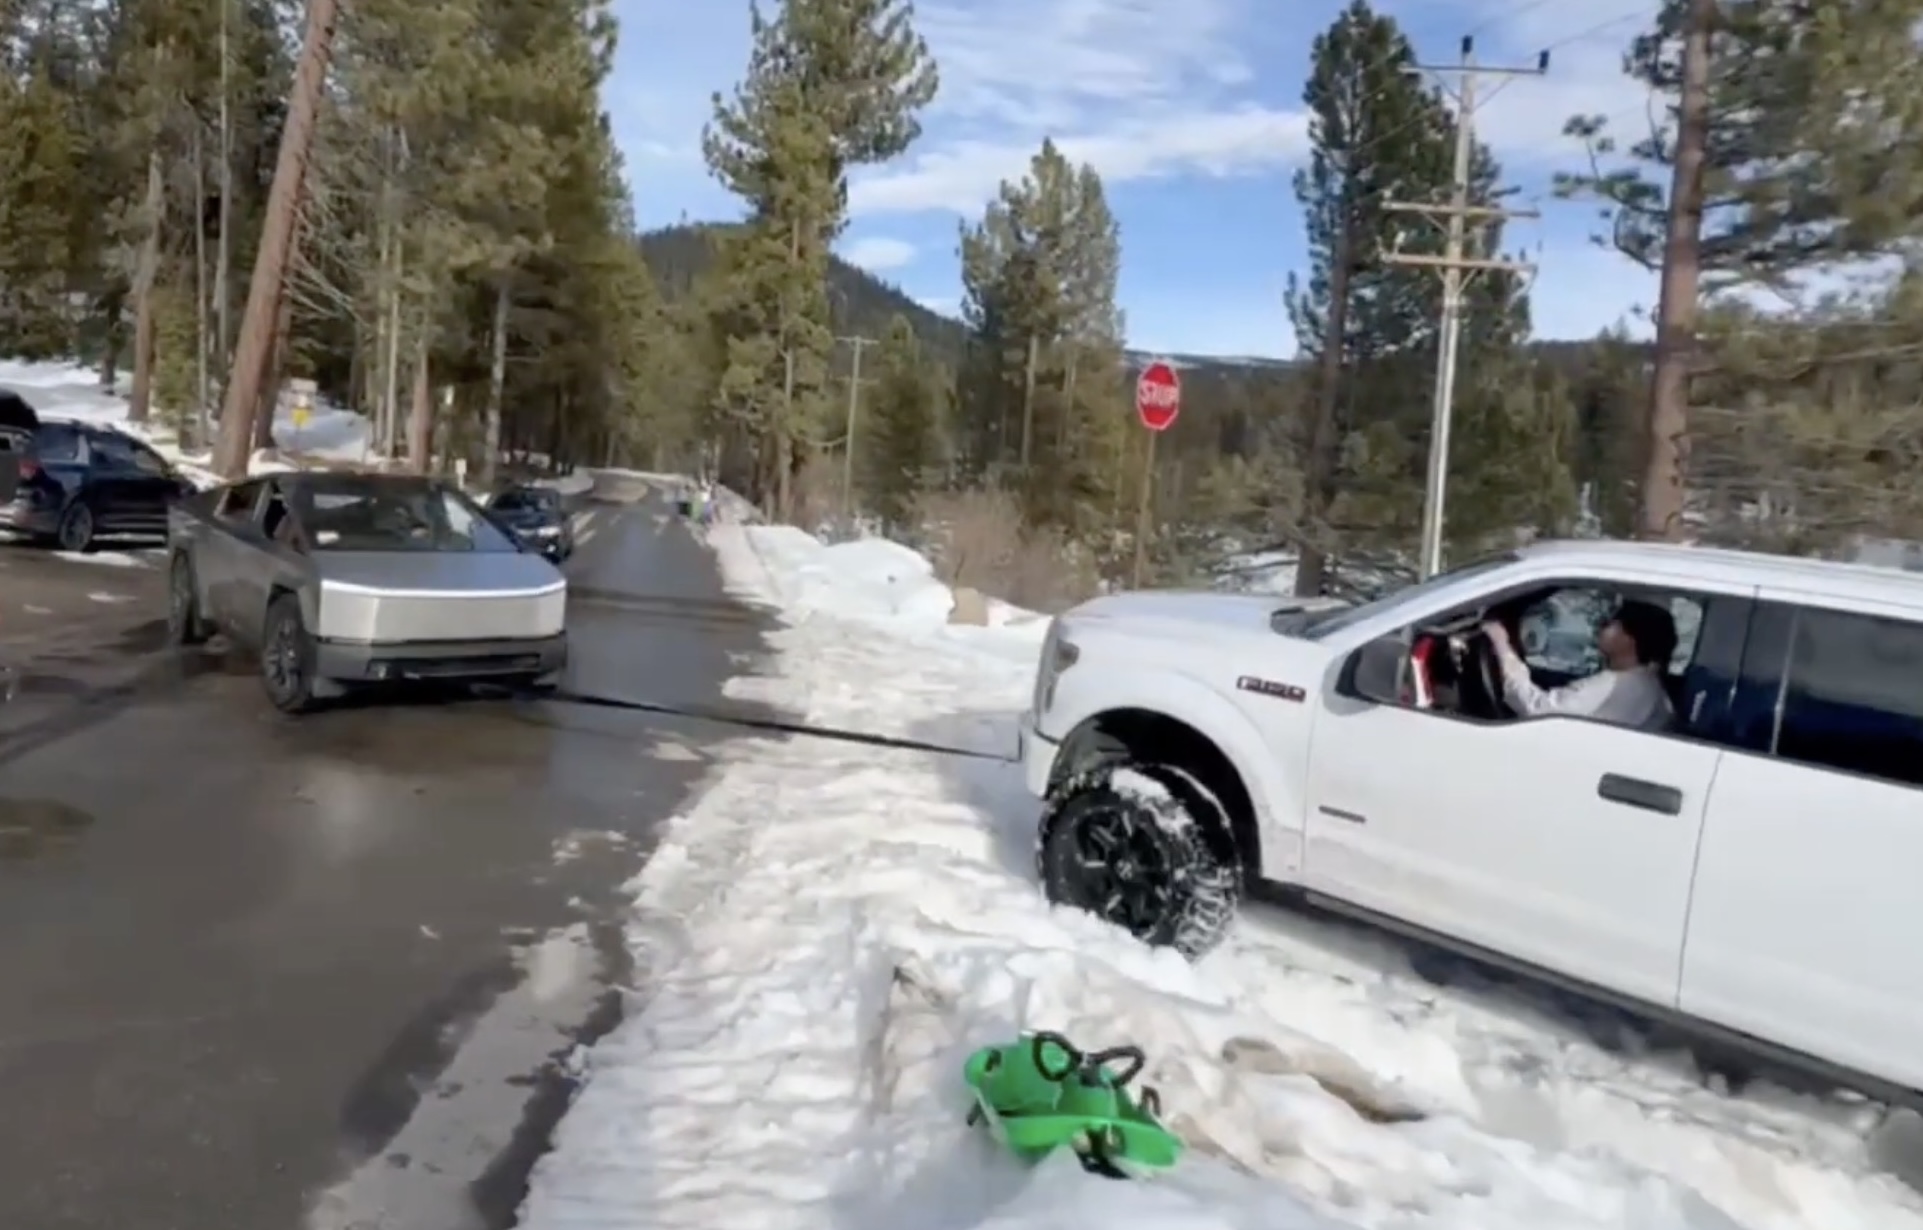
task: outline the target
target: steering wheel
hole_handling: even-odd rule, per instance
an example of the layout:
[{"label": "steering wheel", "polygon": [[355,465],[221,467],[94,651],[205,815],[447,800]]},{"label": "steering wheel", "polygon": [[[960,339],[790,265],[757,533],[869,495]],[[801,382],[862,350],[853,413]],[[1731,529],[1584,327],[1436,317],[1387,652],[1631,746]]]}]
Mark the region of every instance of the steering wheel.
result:
[{"label": "steering wheel", "polygon": [[1464,669],[1463,674],[1474,681],[1473,687],[1463,689],[1459,703],[1466,716],[1491,720],[1501,720],[1512,716],[1504,695],[1501,665],[1494,645],[1487,633],[1479,627],[1467,633],[1463,641]]}]

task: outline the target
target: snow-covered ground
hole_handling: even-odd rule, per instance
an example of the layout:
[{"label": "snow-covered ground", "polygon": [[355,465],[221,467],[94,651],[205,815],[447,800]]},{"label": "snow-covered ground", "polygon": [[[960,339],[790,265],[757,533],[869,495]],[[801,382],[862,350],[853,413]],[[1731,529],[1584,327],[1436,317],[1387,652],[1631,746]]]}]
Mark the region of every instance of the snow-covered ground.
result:
[{"label": "snow-covered ground", "polygon": [[[1628,1046],[1607,1052],[1546,995],[1476,983],[1440,989],[1415,976],[1402,950],[1379,938],[1266,909],[1251,910],[1228,944],[1194,967],[1040,899],[1029,840],[1035,813],[1013,765],[810,740],[741,740],[636,880],[629,934],[637,965],[626,1021],[583,1058],[588,1079],[534,1177],[523,1219],[528,1230],[987,1230],[1073,1230],[1127,1222],[1156,1230],[1415,1230],[1923,1230],[1923,1200],[1878,1169],[1923,1157],[1917,1123],[1844,1098],[1818,1099],[1758,1085],[1738,1099],[1706,1090],[1684,1059]],[[775,702],[815,722],[1010,753],[1043,623],[1000,609],[986,628],[947,626],[948,596],[918,556],[884,542],[824,546],[791,528],[722,524],[710,534],[732,587],[787,611],[769,673],[734,684],[742,698]],[[1089,1179],[1069,1159],[1028,1172],[964,1124],[963,1057],[1026,1028],[1057,1028],[1088,1047],[1135,1042],[1190,1153],[1168,1176],[1140,1185]],[[1391,1124],[1356,1109],[1425,1111],[1419,1121]]]},{"label": "snow-covered ground", "polygon": [[[205,453],[182,453],[172,433],[162,423],[129,424],[123,378],[119,389],[111,391],[101,389],[97,372],[78,364],[0,360],[0,387],[19,392],[43,418],[80,420],[111,425],[141,437],[174,462],[189,479],[209,486],[214,480]],[[306,457],[331,460],[361,460],[366,454],[369,426],[366,419],[350,410],[324,405],[314,407],[307,422],[296,424],[287,408],[278,411],[273,433],[277,448]],[[292,467],[257,455],[252,466],[256,472]]]}]

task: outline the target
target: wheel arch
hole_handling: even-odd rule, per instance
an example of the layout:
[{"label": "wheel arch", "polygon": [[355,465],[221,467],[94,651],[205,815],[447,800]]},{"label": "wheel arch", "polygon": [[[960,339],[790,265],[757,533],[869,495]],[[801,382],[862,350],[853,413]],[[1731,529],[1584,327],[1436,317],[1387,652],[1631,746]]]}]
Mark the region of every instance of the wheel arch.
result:
[{"label": "wheel arch", "polygon": [[1261,876],[1264,865],[1262,836],[1263,811],[1258,802],[1262,782],[1247,773],[1235,754],[1195,724],[1153,708],[1128,705],[1109,708],[1085,718],[1065,737],[1050,772],[1050,790],[1110,759],[1130,759],[1168,765],[1188,772],[1214,795],[1226,812],[1239,857],[1248,877]]},{"label": "wheel arch", "polygon": [[276,579],[269,584],[260,613],[259,625],[261,632],[261,643],[265,644],[265,635],[267,628],[267,621],[276,605],[284,598],[292,598],[304,626],[311,628],[313,622],[297,588],[280,579]]}]

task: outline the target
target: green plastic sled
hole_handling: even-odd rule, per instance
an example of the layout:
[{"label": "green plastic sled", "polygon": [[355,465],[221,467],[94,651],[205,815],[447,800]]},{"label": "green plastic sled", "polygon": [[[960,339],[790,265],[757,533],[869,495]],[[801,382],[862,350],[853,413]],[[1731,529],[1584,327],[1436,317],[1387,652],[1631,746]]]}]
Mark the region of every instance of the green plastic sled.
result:
[{"label": "green plastic sled", "polygon": [[1134,1172],[1167,1169],[1179,1159],[1183,1143],[1159,1123],[1159,1096],[1154,1089],[1143,1088],[1139,1100],[1130,1096],[1125,1087],[1141,1073],[1146,1061],[1140,1049],[1128,1046],[1084,1055],[1059,1033],[1026,1034],[1015,1043],[978,1050],[965,1061],[964,1078],[976,1097],[968,1121],[986,1124],[993,1136],[1022,1161],[1037,1162],[1063,1146],[1072,1147],[1088,1171],[1120,1179]]}]

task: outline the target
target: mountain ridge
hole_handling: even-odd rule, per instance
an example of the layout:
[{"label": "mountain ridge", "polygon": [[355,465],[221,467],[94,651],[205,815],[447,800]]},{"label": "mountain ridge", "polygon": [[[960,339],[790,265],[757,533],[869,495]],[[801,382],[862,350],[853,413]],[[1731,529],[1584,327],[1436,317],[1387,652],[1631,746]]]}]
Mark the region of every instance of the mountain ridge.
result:
[{"label": "mountain ridge", "polygon": [[[827,272],[836,332],[880,339],[896,314],[906,318],[926,350],[953,368],[959,364],[969,333],[964,321],[928,307],[896,285],[831,253]],[[723,222],[688,222],[643,232],[637,241],[667,299],[671,301],[687,293],[713,261],[713,238],[742,224]],[[1138,369],[1157,359],[1166,359],[1185,371],[1225,376],[1291,375],[1306,367],[1302,359],[1150,352],[1132,347],[1125,352],[1132,366]],[[1566,374],[1581,368],[1596,344],[1593,340],[1532,338],[1524,347],[1529,353]]]},{"label": "mountain ridge", "polygon": [[[964,321],[930,308],[891,282],[830,253],[828,278],[837,331],[880,337],[895,314],[906,318],[923,345],[951,364],[958,360],[969,332]],[[740,223],[681,223],[641,233],[637,240],[666,297],[672,300],[685,292],[713,261],[713,240]],[[1296,367],[1298,360],[1247,356],[1221,356],[1157,352],[1129,348],[1125,354],[1137,368],[1160,358],[1183,370],[1231,369],[1241,371],[1284,370]]]}]

